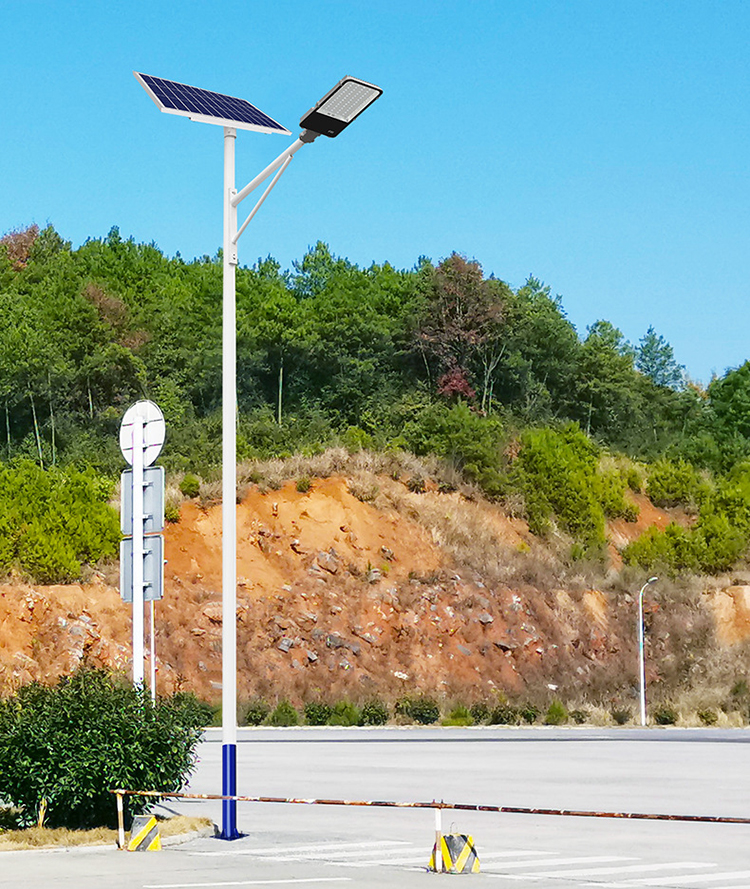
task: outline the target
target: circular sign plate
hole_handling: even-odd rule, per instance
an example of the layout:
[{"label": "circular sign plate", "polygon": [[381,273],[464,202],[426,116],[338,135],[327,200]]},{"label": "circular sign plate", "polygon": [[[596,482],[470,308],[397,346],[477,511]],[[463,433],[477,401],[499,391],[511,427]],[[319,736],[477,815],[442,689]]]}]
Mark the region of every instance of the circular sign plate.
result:
[{"label": "circular sign plate", "polygon": [[162,412],[156,404],[150,401],[144,400],[136,403],[127,410],[123,418],[120,429],[120,447],[123,455],[128,464],[133,465],[133,425],[138,417],[143,422],[143,466],[149,466],[154,462],[161,451],[165,438],[165,422]]}]

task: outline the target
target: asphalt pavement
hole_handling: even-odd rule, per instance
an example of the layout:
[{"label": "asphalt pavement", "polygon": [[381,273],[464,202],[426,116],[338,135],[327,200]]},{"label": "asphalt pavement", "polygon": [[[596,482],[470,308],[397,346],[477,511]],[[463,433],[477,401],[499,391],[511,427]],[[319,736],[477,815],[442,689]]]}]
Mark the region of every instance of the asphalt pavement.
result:
[{"label": "asphalt pavement", "polygon": [[[750,817],[746,786],[750,773],[749,730],[530,728],[483,727],[479,728],[277,729],[241,729],[238,741],[238,791],[241,795],[361,800],[432,801],[519,807],[735,817]],[[2,853],[0,887],[37,886],[84,889],[209,889],[232,886],[283,885],[419,886],[451,878],[426,871],[435,832],[434,810],[238,803],[238,823],[245,836],[232,842],[205,837],[155,853],[128,853],[110,849],[80,851]],[[442,815],[443,833],[472,834],[481,864],[481,874],[462,877],[477,885],[532,883],[544,887],[750,889],[750,825],[716,824],[446,811]],[[210,729],[199,749],[200,760],[187,790],[198,793],[220,792],[221,732]],[[167,802],[168,809],[220,819],[220,803],[208,801]]]}]

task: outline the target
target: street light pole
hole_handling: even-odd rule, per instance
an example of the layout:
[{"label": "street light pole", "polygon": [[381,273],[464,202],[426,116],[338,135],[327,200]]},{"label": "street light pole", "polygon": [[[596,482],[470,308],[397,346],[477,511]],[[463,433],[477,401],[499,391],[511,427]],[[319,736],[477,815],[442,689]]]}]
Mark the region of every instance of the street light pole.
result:
[{"label": "street light pole", "polygon": [[[236,324],[236,302],[235,273],[237,261],[236,245],[232,240],[236,231],[237,209],[231,202],[235,189],[235,154],[236,128],[226,126],[224,130],[224,200],[222,335],[222,796],[236,796],[236,745],[237,723],[236,682]],[[239,836],[236,823],[236,800],[223,799],[222,804],[222,838],[233,839]]]},{"label": "street light pole", "polygon": [[640,687],[640,709],[641,725],[645,727],[647,723],[646,708],[645,656],[644,645],[644,626],[643,603],[644,592],[647,587],[659,579],[655,576],[648,579],[641,588],[639,594],[639,623],[638,627],[639,639],[639,665]]},{"label": "street light pole", "polygon": [[[237,241],[254,217],[299,149],[322,135],[336,137],[382,94],[381,88],[353,77],[344,77],[301,118],[300,125],[303,130],[300,137],[238,193],[235,186],[235,145],[237,128],[265,132],[290,133],[247,101],[135,72],[135,76],[161,111],[224,126],[222,357],[222,797],[236,797],[237,689],[236,587],[236,414],[236,293]],[[236,822],[236,799],[222,800],[222,839],[234,839],[240,836]],[[239,229],[237,223],[237,207],[241,201],[273,174],[272,179]]]}]

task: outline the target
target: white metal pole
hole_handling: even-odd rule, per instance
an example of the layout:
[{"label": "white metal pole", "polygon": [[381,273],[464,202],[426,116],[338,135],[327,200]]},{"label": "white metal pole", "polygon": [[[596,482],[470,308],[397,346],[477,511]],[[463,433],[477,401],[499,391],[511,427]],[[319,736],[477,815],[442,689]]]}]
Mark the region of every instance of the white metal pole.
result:
[{"label": "white metal pole", "polygon": [[638,628],[639,636],[639,666],[640,688],[640,717],[642,726],[646,726],[646,704],[645,681],[645,663],[644,640],[643,596],[647,584],[644,584],[639,593],[639,624]]},{"label": "white metal pole", "polygon": [[645,660],[644,634],[645,636],[644,625],[643,602],[645,589],[651,584],[657,582],[658,578],[655,576],[648,579],[643,585],[639,593],[639,624],[638,628],[639,638],[639,666],[640,688],[640,709],[641,725],[645,727],[647,723],[646,702]]},{"label": "white metal pole", "polygon": [[153,598],[150,602],[150,682],[152,703],[156,703],[156,662],[155,639],[155,604]]},{"label": "white metal pole", "polygon": [[[237,211],[231,200],[235,192],[235,150],[236,128],[224,127],[224,199],[222,350],[222,789],[222,796],[236,796],[236,738],[237,734],[236,689],[236,307],[235,272],[237,261],[236,245],[233,241],[237,225]],[[233,839],[239,836],[236,825],[236,799],[222,802],[222,838]]]},{"label": "white metal pole", "polygon": [[143,569],[144,565],[143,548],[143,526],[144,514],[143,501],[144,487],[143,483],[144,455],[144,421],[142,417],[135,415],[132,430],[133,440],[133,525],[132,529],[133,547],[133,588],[132,615],[133,685],[142,689],[144,681],[144,592]]}]

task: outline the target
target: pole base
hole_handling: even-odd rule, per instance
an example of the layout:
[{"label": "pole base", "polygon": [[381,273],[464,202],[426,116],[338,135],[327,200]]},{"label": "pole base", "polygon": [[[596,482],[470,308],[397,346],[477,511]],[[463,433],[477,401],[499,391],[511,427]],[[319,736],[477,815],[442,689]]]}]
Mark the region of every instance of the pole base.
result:
[{"label": "pole base", "polygon": [[[236,796],[236,744],[224,744],[222,748],[222,796]],[[222,828],[219,839],[232,840],[238,839],[243,835],[237,830],[237,817],[236,819],[237,803],[236,799],[224,799],[222,803]]]}]

